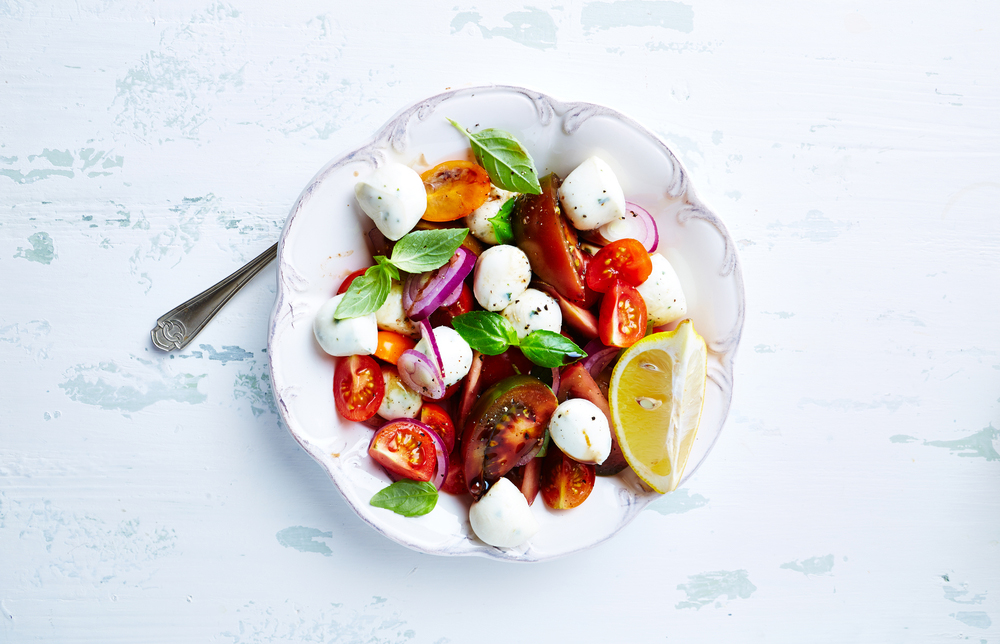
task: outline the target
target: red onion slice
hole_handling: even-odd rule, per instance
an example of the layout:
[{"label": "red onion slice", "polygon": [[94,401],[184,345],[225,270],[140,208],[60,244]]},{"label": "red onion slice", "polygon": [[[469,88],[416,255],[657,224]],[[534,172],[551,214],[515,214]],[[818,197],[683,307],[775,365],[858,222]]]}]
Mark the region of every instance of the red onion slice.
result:
[{"label": "red onion slice", "polygon": [[463,247],[459,247],[448,263],[435,271],[411,275],[407,278],[404,288],[402,304],[409,318],[414,321],[423,320],[440,307],[449,297],[454,296],[456,301],[461,292],[461,284],[472,271],[476,262],[476,256]]},{"label": "red onion slice", "polygon": [[657,249],[659,239],[658,230],[655,221],[648,211],[633,202],[626,201],[626,219],[612,221],[600,227],[595,231],[585,234],[588,241],[603,245],[622,239],[629,238],[636,239],[651,253]]},{"label": "red onion slice", "polygon": [[560,368],[552,368],[552,384],[551,389],[555,392],[559,391],[560,383]]},{"label": "red onion slice", "polygon": [[414,349],[410,349],[403,352],[398,360],[397,365],[399,376],[407,386],[423,396],[436,400],[441,399],[445,392],[445,387],[441,372],[433,362],[433,359]]},{"label": "red onion slice", "polygon": [[444,368],[443,359],[431,325],[428,320],[424,319],[419,322],[422,333],[422,338],[426,339],[432,350],[433,356],[436,360],[437,365],[440,371],[442,383],[444,380]]},{"label": "red onion slice", "polygon": [[378,228],[373,228],[368,233],[368,238],[371,245],[372,255],[383,255],[387,257],[391,255],[394,244],[384,236]]},{"label": "red onion slice", "polygon": [[464,279],[463,282],[460,282],[454,291],[441,302],[441,307],[447,307],[451,306],[456,303],[461,296],[463,289],[464,283]]},{"label": "red onion slice", "polygon": [[582,365],[592,376],[596,380],[601,372],[611,363],[617,359],[620,349],[615,347],[608,347],[591,354],[585,359]]}]

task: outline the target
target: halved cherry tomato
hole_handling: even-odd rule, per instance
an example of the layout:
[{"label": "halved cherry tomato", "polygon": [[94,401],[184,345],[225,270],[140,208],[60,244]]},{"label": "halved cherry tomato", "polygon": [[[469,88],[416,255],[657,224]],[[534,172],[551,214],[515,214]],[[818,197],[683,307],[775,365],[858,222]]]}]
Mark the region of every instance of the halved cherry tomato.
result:
[{"label": "halved cherry tomato", "polygon": [[586,283],[592,290],[605,294],[613,285],[616,278],[636,288],[647,280],[652,271],[652,264],[648,253],[643,245],[635,239],[626,238],[615,241],[602,248],[589,262],[586,275]]},{"label": "halved cherry tomato", "polygon": [[385,425],[376,432],[369,447],[369,455],[389,472],[397,476],[418,481],[430,481],[437,469],[436,447],[433,439],[428,433],[432,430],[422,423],[408,419],[397,419]]},{"label": "halved cherry tomato", "polygon": [[605,345],[626,348],[644,337],[647,325],[647,314],[645,302],[636,289],[620,280],[616,280],[602,301],[598,324],[601,340]]},{"label": "halved cherry tomato", "polygon": [[427,194],[427,208],[422,219],[438,222],[455,220],[465,216],[478,208],[486,201],[491,189],[491,184],[488,173],[481,166],[468,161],[456,160],[444,162],[421,174]]},{"label": "halved cherry tomato", "polygon": [[436,404],[430,403],[424,403],[420,412],[420,421],[426,425],[440,437],[446,446],[449,453],[453,450],[456,439],[456,430],[451,418],[444,408]]},{"label": "halved cherry tomato", "polygon": [[[560,403],[570,399],[583,398],[597,406],[608,419],[609,425],[612,424],[609,403],[601,391],[599,385],[581,363],[577,362],[562,369],[560,376],[560,384],[557,396]],[[595,466],[595,473],[600,476],[608,476],[616,474],[624,469],[627,465],[617,440],[616,433],[611,431],[612,445],[610,454],[603,463]]]},{"label": "halved cherry tomato", "polygon": [[550,443],[547,453],[543,460],[541,473],[540,490],[544,503],[553,509],[572,509],[583,503],[592,491],[595,483],[594,465],[580,463],[565,455],[555,445]]},{"label": "halved cherry tomato", "polygon": [[446,307],[440,307],[431,314],[430,319],[432,327],[443,326],[452,326],[452,320],[459,315],[469,312],[473,309],[473,293],[467,284],[463,283],[461,294],[456,302],[450,306]]},{"label": "halved cherry tomato", "polygon": [[358,277],[364,274],[367,270],[367,268],[363,268],[355,271],[348,275],[341,284],[338,289],[337,294],[342,294],[346,292],[350,286],[353,281]]},{"label": "halved cherry tomato", "polygon": [[414,348],[417,342],[412,339],[399,333],[389,331],[385,331],[379,330],[377,338],[377,346],[374,356],[385,361],[395,365],[403,352]]},{"label": "halved cherry tomato", "polygon": [[341,415],[352,421],[365,421],[375,415],[383,400],[385,393],[385,386],[381,369],[376,361],[369,356],[352,355],[339,360],[334,373],[333,390],[335,405]]},{"label": "halved cherry tomato", "polygon": [[511,347],[502,353],[494,356],[484,355],[480,377],[480,386],[485,389],[502,380],[511,376],[525,374],[529,374],[535,365],[516,347]]}]

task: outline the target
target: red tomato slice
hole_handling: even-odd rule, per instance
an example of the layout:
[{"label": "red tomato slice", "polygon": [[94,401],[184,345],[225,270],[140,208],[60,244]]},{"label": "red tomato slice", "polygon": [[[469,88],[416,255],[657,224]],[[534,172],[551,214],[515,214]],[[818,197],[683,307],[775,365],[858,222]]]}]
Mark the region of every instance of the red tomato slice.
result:
[{"label": "red tomato slice", "polygon": [[336,294],[341,294],[346,293],[352,282],[358,277],[364,274],[367,270],[367,268],[363,268],[355,271],[348,275],[341,284]]},{"label": "red tomato slice", "polygon": [[530,374],[535,365],[517,348],[511,347],[504,352],[495,356],[483,355],[482,370],[480,376],[480,385],[484,390],[504,379],[515,375]]},{"label": "red tomato slice", "polygon": [[437,469],[437,459],[434,439],[427,433],[432,431],[422,423],[407,419],[398,419],[385,425],[376,432],[369,447],[369,455],[389,472],[397,476],[418,481],[430,481]]},{"label": "red tomato slice", "polygon": [[636,289],[620,280],[616,280],[611,288],[605,295],[601,305],[598,327],[600,339],[605,345],[626,348],[644,337],[647,325],[647,313],[644,300]]},{"label": "red tomato slice", "polygon": [[420,421],[426,425],[437,434],[441,438],[450,454],[453,450],[456,439],[456,432],[455,427],[449,414],[439,405],[425,402],[420,411]]},{"label": "red tomato slice", "polygon": [[461,448],[458,448],[449,455],[449,469],[440,490],[455,495],[468,495],[469,492],[465,481],[463,464],[461,452]]},{"label": "red tomato slice", "polygon": [[616,280],[621,280],[632,286],[639,286],[650,276],[652,269],[651,259],[644,246],[636,240],[627,238],[610,243],[599,251],[589,263],[586,275],[586,284],[595,291],[605,293],[610,290]]},{"label": "red tomato slice", "polygon": [[537,495],[539,490],[541,467],[543,459],[538,457],[530,459],[527,464],[523,466],[514,468],[504,476],[511,480],[520,490],[525,497],[529,505],[532,505]]},{"label": "red tomato slice", "polygon": [[438,222],[455,220],[465,216],[478,208],[486,201],[491,189],[491,184],[487,171],[480,166],[468,161],[455,160],[444,162],[425,172],[421,175],[427,194],[427,207],[422,219]]},{"label": "red tomato slice", "polygon": [[594,465],[579,463],[564,454],[551,442],[547,453],[543,460],[541,473],[540,490],[544,503],[553,509],[569,509],[577,507],[585,501],[593,489],[595,480]]},{"label": "red tomato slice", "polygon": [[335,404],[340,414],[349,420],[356,421],[365,421],[374,416],[382,402],[385,394],[385,386],[381,370],[377,362],[369,356],[354,355],[340,359],[334,372],[333,391]]}]

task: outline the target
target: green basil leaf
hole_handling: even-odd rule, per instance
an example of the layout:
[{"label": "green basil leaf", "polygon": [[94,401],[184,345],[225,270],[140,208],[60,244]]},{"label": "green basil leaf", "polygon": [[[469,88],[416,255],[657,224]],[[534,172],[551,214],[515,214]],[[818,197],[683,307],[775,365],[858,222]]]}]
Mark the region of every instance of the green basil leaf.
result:
[{"label": "green basil leaf", "polygon": [[391,279],[384,265],[380,263],[367,269],[365,273],[353,281],[338,306],[333,317],[338,320],[342,319],[360,317],[377,311],[385,302],[391,288]]},{"label": "green basil leaf", "polygon": [[474,311],[455,317],[452,321],[453,327],[472,348],[486,355],[497,355],[506,351],[509,346],[518,344],[517,332],[507,319],[496,313],[485,311]]},{"label": "green basil leaf", "polygon": [[370,505],[390,510],[398,514],[408,517],[420,516],[431,512],[436,505],[438,498],[438,493],[434,485],[428,482],[419,482],[407,479],[401,479],[376,493],[370,501]]},{"label": "green basil leaf", "polygon": [[511,215],[514,203],[514,198],[510,198],[504,203],[496,215],[488,220],[491,224],[499,244],[512,244],[514,241],[511,222]]},{"label": "green basil leaf", "polygon": [[468,228],[451,228],[445,229],[415,231],[404,236],[395,244],[390,261],[398,269],[412,273],[421,273],[439,268],[450,260],[469,232]]},{"label": "green basil leaf", "polygon": [[[546,330],[537,330],[532,332],[521,341],[519,346],[524,354],[534,363],[544,367],[553,368],[568,364],[587,355],[576,344],[561,334]],[[566,363],[566,358],[570,359]]]},{"label": "green basil leaf", "polygon": [[391,262],[391,260],[381,255],[379,255],[374,257],[375,262],[382,267],[389,275],[392,279],[401,280],[399,269],[394,266]]},{"label": "green basil leaf", "polygon": [[472,149],[477,161],[487,172],[492,182],[503,189],[520,193],[541,194],[541,189],[538,179],[537,171],[529,154],[522,144],[509,133],[498,129],[486,129],[476,133],[471,133],[453,120],[449,119],[452,124],[470,139]]}]

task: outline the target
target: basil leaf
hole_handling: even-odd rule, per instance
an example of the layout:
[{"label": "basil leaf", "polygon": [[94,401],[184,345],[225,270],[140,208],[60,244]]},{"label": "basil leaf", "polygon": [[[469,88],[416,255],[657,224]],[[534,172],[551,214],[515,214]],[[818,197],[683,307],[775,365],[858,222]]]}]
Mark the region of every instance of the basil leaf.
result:
[{"label": "basil leaf", "polygon": [[488,220],[491,224],[499,244],[512,244],[514,240],[511,223],[510,219],[514,203],[514,198],[510,198],[504,203],[496,215]]},{"label": "basil leaf", "polygon": [[395,244],[390,261],[398,269],[412,273],[421,273],[439,268],[450,260],[469,232],[468,228],[450,228],[445,229],[418,231],[412,232],[404,236]]},{"label": "basil leaf", "polygon": [[370,501],[370,505],[390,510],[398,514],[408,517],[420,516],[431,512],[436,505],[438,498],[438,493],[433,484],[426,482],[419,482],[407,479],[401,479],[376,493]]},{"label": "basil leaf", "polygon": [[477,161],[486,171],[494,184],[504,189],[521,193],[541,194],[537,171],[529,154],[522,144],[509,133],[499,129],[486,129],[476,133],[471,133],[453,120],[449,119],[452,124],[470,139],[472,149]]},{"label": "basil leaf", "polygon": [[[574,361],[587,355],[575,343],[558,333],[546,330],[536,330],[531,333],[520,342],[520,347],[523,353],[534,363],[544,367],[552,368],[559,367]],[[570,358],[569,362],[565,362],[565,358]]]},{"label": "basil leaf", "polygon": [[509,346],[518,344],[517,332],[507,319],[496,313],[485,311],[474,311],[457,316],[452,321],[453,327],[472,348],[486,355],[497,355],[506,351]]},{"label": "basil leaf", "polygon": [[377,264],[381,266],[389,275],[391,279],[401,280],[399,269],[396,268],[391,262],[391,260],[381,255],[373,257]]},{"label": "basil leaf", "polygon": [[375,312],[384,304],[391,288],[391,280],[389,273],[384,264],[379,263],[367,269],[365,273],[353,281],[338,306],[334,314],[336,320],[359,317]]}]

